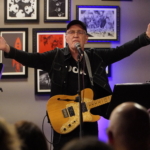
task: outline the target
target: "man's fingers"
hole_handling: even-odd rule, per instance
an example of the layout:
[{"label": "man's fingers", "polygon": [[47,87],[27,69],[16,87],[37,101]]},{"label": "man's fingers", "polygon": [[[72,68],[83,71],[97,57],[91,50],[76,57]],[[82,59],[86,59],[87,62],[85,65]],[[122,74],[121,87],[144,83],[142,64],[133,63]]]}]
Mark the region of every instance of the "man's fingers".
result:
[{"label": "man's fingers", "polygon": [[146,33],[149,38],[150,38],[150,24],[149,22]]}]

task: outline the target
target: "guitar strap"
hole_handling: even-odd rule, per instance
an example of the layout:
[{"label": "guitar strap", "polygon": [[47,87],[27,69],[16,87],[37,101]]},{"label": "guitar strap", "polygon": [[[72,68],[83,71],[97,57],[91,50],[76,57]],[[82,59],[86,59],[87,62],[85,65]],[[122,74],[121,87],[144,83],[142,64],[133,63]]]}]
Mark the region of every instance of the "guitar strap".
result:
[{"label": "guitar strap", "polygon": [[88,56],[86,52],[84,50],[84,56],[87,68],[90,80],[92,87],[94,86],[92,74],[90,62]]}]

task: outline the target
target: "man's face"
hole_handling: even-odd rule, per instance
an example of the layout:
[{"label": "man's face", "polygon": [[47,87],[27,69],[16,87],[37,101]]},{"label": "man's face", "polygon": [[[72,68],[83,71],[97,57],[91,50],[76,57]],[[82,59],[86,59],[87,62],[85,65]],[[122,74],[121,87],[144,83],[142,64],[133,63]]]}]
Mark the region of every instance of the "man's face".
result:
[{"label": "man's face", "polygon": [[86,44],[88,39],[88,35],[87,35],[85,30],[79,25],[77,24],[78,25],[73,25],[67,30],[66,35],[66,41],[68,44],[71,51],[71,52],[75,52],[76,51],[75,44],[76,43],[80,43],[82,49],[84,49],[84,44]]}]

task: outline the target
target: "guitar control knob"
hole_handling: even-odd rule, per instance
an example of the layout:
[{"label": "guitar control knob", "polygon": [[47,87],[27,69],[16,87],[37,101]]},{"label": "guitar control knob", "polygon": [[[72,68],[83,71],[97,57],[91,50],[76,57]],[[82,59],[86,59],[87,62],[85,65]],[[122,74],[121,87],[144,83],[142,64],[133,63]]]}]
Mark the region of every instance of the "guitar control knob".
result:
[{"label": "guitar control knob", "polygon": [[71,127],[71,124],[68,124],[68,127]]}]

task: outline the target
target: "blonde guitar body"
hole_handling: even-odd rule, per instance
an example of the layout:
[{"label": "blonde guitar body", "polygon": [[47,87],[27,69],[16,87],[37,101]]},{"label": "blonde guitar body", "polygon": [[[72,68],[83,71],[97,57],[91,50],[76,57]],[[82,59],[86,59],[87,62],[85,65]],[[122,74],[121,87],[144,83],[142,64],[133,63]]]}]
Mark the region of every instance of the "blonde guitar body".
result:
[{"label": "blonde guitar body", "polygon": [[[78,95],[71,96],[65,95],[58,95],[51,97],[48,101],[47,106],[47,110],[50,121],[52,126],[55,131],[61,134],[66,134],[74,130],[80,124],[79,107],[79,102],[77,102],[75,101],[78,96]],[[88,88],[81,91],[81,95],[82,107],[83,122],[94,122],[99,120],[100,118],[100,116],[98,115],[94,115],[90,113],[90,109],[104,104],[109,103],[111,99],[111,95],[97,100],[93,100],[93,91],[90,89]]]}]

